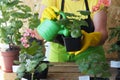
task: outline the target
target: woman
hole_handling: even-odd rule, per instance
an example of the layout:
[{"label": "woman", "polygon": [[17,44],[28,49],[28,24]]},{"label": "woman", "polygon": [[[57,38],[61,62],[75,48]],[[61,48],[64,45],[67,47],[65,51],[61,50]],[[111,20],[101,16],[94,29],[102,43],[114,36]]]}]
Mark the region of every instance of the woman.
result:
[{"label": "woman", "polygon": [[[53,19],[57,18],[57,14],[56,16],[55,11],[63,10],[64,12],[68,12],[76,14],[78,14],[77,11],[80,10],[88,10],[92,13],[87,18],[90,28],[88,29],[84,29],[84,27],[82,32],[84,36],[84,40],[82,42],[83,45],[81,50],[79,51],[73,52],[71,53],[77,55],[72,57],[73,59],[71,60],[81,59],[87,57],[92,53],[96,53],[100,54],[104,57],[105,57],[104,52],[102,45],[105,41],[107,39],[108,35],[106,27],[107,21],[106,9],[108,6],[110,2],[109,0],[42,0],[40,13],[41,21],[43,21],[47,18],[48,19]],[[64,46],[56,42],[51,42],[50,45],[51,45],[50,48],[49,57],[49,61],[54,62],[63,62],[70,61],[70,56],[72,55],[67,52],[66,51]],[[39,30],[37,30],[38,32],[39,34]],[[50,7],[53,6],[55,7]]]}]

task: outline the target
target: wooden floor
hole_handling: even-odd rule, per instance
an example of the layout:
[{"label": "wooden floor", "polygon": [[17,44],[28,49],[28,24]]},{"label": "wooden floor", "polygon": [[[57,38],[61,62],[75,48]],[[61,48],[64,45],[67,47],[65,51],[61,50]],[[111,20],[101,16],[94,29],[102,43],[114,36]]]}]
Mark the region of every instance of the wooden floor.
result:
[{"label": "wooden floor", "polygon": [[[76,65],[73,63],[50,63],[54,66],[49,67],[49,69],[48,78],[45,80],[79,80],[78,77],[83,75],[81,74],[80,73],[78,69],[77,65]],[[0,74],[0,80],[15,80],[16,74],[14,73],[6,73],[1,71]],[[112,77],[111,75],[110,80],[115,80],[116,73],[117,73],[116,69],[111,68],[113,69],[111,69]]]}]

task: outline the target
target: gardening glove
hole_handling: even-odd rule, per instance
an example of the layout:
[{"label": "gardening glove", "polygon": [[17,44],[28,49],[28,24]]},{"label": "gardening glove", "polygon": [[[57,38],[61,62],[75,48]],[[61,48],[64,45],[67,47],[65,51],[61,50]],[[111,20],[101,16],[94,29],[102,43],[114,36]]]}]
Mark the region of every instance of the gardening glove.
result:
[{"label": "gardening glove", "polygon": [[90,46],[97,46],[99,43],[101,39],[101,33],[100,32],[96,32],[88,33],[83,30],[81,31],[83,35],[82,46],[82,48],[78,51],[74,52],[70,52],[70,54],[75,54],[76,55],[84,51]]},{"label": "gardening glove", "polygon": [[56,19],[58,15],[57,12],[61,11],[57,8],[53,6],[49,6],[51,7],[47,7],[43,12],[41,18],[41,22],[45,20],[46,19],[51,19],[49,20],[53,19],[52,20]]}]

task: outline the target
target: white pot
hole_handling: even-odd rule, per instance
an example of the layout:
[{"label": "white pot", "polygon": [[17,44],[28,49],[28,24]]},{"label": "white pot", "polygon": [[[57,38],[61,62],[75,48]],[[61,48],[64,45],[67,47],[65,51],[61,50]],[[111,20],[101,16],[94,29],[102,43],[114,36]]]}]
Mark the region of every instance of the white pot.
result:
[{"label": "white pot", "polygon": [[27,80],[29,79],[21,78],[21,80]]},{"label": "white pot", "polygon": [[13,64],[12,69],[14,73],[18,71],[17,70],[19,67],[19,65],[14,65]]}]

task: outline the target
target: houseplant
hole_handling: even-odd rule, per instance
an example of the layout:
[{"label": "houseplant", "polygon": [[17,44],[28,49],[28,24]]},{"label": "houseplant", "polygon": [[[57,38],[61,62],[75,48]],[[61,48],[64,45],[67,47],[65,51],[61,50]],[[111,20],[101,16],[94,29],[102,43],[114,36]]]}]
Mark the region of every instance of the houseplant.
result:
[{"label": "houseplant", "polygon": [[44,59],[43,54],[42,56],[40,52],[39,54],[35,54],[34,56],[27,54],[20,54],[19,68],[18,68],[16,73],[17,75],[17,76],[16,80],[18,80],[22,78],[30,80],[36,80],[34,79],[40,80],[38,79],[43,79],[47,78],[48,69],[48,65],[46,65],[50,62],[44,61],[42,60]]},{"label": "houseplant", "polygon": [[[90,75],[90,80],[109,80],[110,74],[111,76],[110,71],[110,67],[107,61],[103,59],[105,58],[99,54],[95,53],[93,53],[91,54],[87,57],[85,55],[81,56],[85,58],[82,59],[77,59],[76,64],[78,65],[79,71],[85,75]],[[79,56],[77,57],[79,58]]]},{"label": "houseplant", "polygon": [[[44,48],[43,50],[44,46],[43,43],[35,38],[35,34],[33,30],[28,28],[28,29],[25,30],[25,32],[23,32],[23,36],[21,37],[21,41],[22,45],[20,47],[21,49],[19,57],[19,61],[15,61],[15,63],[19,64],[19,69],[18,67],[16,74],[17,72],[17,76],[16,80],[18,80],[22,78],[25,78],[29,80],[35,80],[35,79],[39,80],[41,78],[45,78],[47,77],[48,67],[48,63],[50,62],[46,61],[42,61],[45,59]],[[46,73],[44,72],[45,70],[46,72]]]},{"label": "houseplant", "polygon": [[[75,58],[77,66],[78,64],[79,70],[80,72],[86,75],[88,75],[93,76],[89,79],[92,80],[109,80],[109,78],[108,78],[110,75],[110,69],[109,65],[106,60],[104,55],[104,51],[103,50],[99,51],[99,52],[98,54],[96,49],[96,51],[92,53],[88,50],[88,52],[84,53],[79,54],[81,55],[76,55]],[[79,22],[75,21],[78,23],[75,24],[79,23],[77,26],[79,28],[72,28],[69,30],[74,31],[74,29],[80,30],[81,26],[88,26],[88,25],[84,19],[81,24],[80,22],[81,20],[81,19],[77,21]],[[84,11],[80,11],[81,14],[85,15],[89,15],[90,13],[91,12]],[[77,36],[72,36],[72,34],[69,36],[71,37],[75,37],[75,38],[79,37],[79,35]],[[74,21],[72,21],[72,22],[71,27],[75,25],[73,23]],[[90,48],[93,49],[94,51],[94,48]],[[79,15],[78,17],[80,18]],[[69,32],[71,33],[73,32]],[[71,44],[70,42],[69,44]]]},{"label": "houseplant", "polygon": [[[0,11],[1,15],[0,20],[0,43],[3,44],[7,45],[9,46],[5,49],[2,49],[1,53],[2,57],[1,60],[2,60],[4,61],[0,61],[2,62],[2,65],[1,66],[4,71],[8,72],[12,72],[12,67],[13,61],[14,59],[18,59],[19,51],[20,49],[18,45],[20,45],[20,40],[19,40],[21,35],[20,34],[19,29],[24,26],[24,23],[27,23],[28,20],[32,21],[31,20],[32,16],[36,16],[31,12],[30,6],[29,8],[28,6],[23,4],[20,0],[0,0]],[[11,61],[9,60],[3,60],[4,59],[3,57],[4,56],[2,55],[7,56],[6,54],[11,55],[10,59],[11,58],[12,60]],[[5,61],[9,61],[9,63],[11,65],[7,65],[10,67],[6,67],[4,66],[8,64],[8,63],[3,62]],[[6,59],[8,59],[8,57],[4,58]],[[17,52],[18,53],[13,53],[13,52]],[[13,54],[14,58],[12,56]],[[32,24],[31,25],[32,27]],[[11,53],[8,53],[9,52]]]},{"label": "houseplant", "polygon": [[87,26],[88,28],[88,23],[83,19],[82,18],[82,14],[83,16],[87,16],[91,13],[88,11],[78,11],[80,15],[76,15],[72,13],[65,13],[66,18],[63,18],[57,21],[56,22],[61,25],[64,25],[68,30],[68,35],[66,36],[63,35],[62,37],[64,42],[65,47],[66,45],[66,50],[69,51],[75,51],[80,50],[81,45],[79,44],[81,44],[82,36],[81,30],[81,26]]},{"label": "houseplant", "polygon": [[[110,32],[109,37],[109,41],[115,40],[114,41],[110,46],[110,50],[109,48],[108,53],[110,53],[117,52],[118,54],[117,62],[118,61],[120,61],[120,26],[116,26],[116,27],[109,28]],[[120,78],[120,67],[118,67],[118,73],[116,77],[116,80],[119,80]]]},{"label": "houseplant", "polygon": [[[114,39],[115,40],[114,43],[111,44],[109,51],[109,53],[115,52],[119,52],[120,50],[120,26],[116,26],[116,27],[109,28],[110,32],[109,37],[109,41],[113,40]],[[120,61],[120,54],[118,54],[118,58]]]}]

